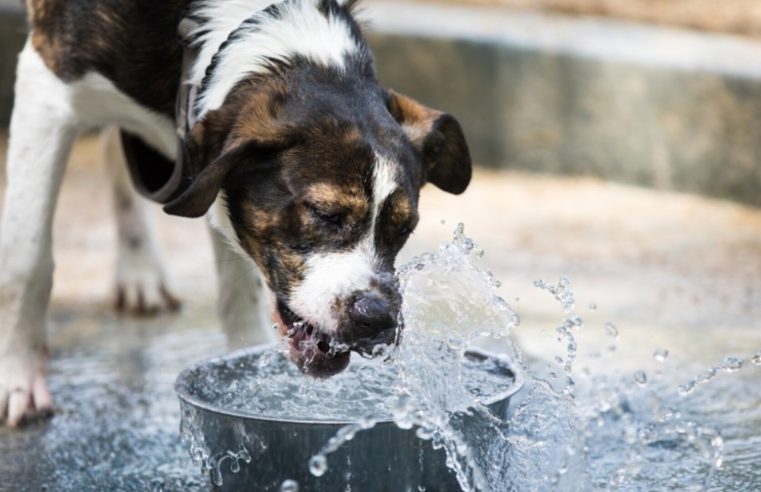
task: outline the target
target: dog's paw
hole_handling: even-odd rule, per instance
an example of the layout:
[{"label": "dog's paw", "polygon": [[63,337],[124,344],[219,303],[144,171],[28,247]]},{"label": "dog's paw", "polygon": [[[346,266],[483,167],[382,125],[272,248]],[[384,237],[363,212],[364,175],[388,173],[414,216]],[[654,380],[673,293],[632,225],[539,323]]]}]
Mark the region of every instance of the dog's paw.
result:
[{"label": "dog's paw", "polygon": [[53,407],[53,400],[47,384],[46,373],[47,356],[29,349],[0,354],[0,424],[4,423],[11,427],[17,427],[27,420],[32,418],[51,415]]},{"label": "dog's paw", "polygon": [[168,284],[160,259],[155,256],[138,251],[121,255],[117,267],[115,285],[115,306],[117,311],[143,316],[156,314],[162,311],[175,311],[179,309],[181,304],[177,297],[173,294]]}]

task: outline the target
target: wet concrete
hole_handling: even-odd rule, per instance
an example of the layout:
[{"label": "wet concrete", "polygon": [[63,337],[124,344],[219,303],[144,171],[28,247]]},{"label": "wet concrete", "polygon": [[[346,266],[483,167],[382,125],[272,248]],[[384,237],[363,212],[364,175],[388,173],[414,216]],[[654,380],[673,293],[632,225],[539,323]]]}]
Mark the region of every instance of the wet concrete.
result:
[{"label": "wet concrete", "polygon": [[[458,221],[466,223],[466,232],[486,250],[485,262],[503,282],[503,296],[519,311],[523,323],[514,336],[529,354],[543,354],[557,345],[553,329],[563,317],[554,300],[531,284],[539,278],[554,282],[560,274],[570,276],[586,327],[579,335],[581,351],[606,339],[603,323],[613,320],[621,333],[619,357],[596,362],[624,370],[639,368],[657,348],[669,348],[675,367],[701,369],[732,353],[746,358],[761,348],[761,211],[730,203],[611,184],[591,179],[571,179],[479,170],[471,189],[462,197],[452,197],[433,189],[426,189],[421,200],[421,224],[401,257],[407,258],[447,240]],[[178,407],[170,385],[179,369],[196,360],[224,352],[225,345],[214,314],[215,278],[210,246],[203,222],[158,215],[158,222],[176,292],[186,303],[182,314],[135,321],[113,315],[109,296],[115,248],[107,180],[97,157],[96,142],[91,138],[78,143],[63,188],[55,226],[56,273],[50,329],[51,383],[59,411],[53,419],[20,431],[0,430],[0,490],[151,490],[193,490],[206,486],[178,442]],[[761,378],[747,378],[747,391],[761,392]],[[0,140],[0,162],[4,162],[4,138]]]}]

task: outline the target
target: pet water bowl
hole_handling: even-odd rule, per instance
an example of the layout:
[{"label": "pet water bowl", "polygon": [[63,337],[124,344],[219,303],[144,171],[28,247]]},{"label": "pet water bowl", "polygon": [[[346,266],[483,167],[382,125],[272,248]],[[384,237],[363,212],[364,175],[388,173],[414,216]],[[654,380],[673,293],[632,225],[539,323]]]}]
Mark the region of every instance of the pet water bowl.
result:
[{"label": "pet water bowl", "polygon": [[[184,370],[177,379],[175,388],[180,400],[183,418],[181,429],[184,440],[197,460],[210,457],[206,469],[210,474],[214,490],[233,491],[279,491],[285,480],[296,481],[300,491],[413,491],[444,492],[460,490],[454,474],[447,466],[445,451],[434,448],[431,441],[420,439],[416,434],[416,428],[400,429],[389,416],[377,419],[375,427],[357,432],[353,438],[328,455],[328,467],[319,478],[310,473],[308,462],[343,428],[354,423],[364,415],[359,414],[351,418],[332,418],[328,411],[305,418],[277,417],[277,413],[264,408],[253,411],[226,404],[224,394],[234,393],[239,385],[246,385],[247,391],[256,396],[256,371],[264,354],[273,354],[273,347],[257,347],[199,363]],[[499,418],[505,418],[510,398],[522,387],[522,380],[506,358],[475,350],[467,352],[466,359],[474,364],[488,364],[490,377],[503,380],[498,391],[481,400]],[[299,406],[298,390],[294,390],[287,403]],[[292,371],[290,362],[281,362]],[[330,379],[325,384],[330,387]]]}]

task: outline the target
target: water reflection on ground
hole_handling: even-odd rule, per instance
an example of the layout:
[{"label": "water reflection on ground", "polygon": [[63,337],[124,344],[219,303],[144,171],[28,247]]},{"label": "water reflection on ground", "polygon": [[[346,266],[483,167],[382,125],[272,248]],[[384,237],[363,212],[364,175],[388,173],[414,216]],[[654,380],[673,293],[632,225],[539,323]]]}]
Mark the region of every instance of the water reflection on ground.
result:
[{"label": "water reflection on ground", "polygon": [[61,490],[72,491],[103,490],[137,491],[156,490],[179,491],[208,489],[208,481],[193,464],[178,437],[179,409],[172,387],[178,371],[192,362],[225,351],[222,333],[213,328],[217,320],[201,312],[188,312],[177,318],[162,318],[142,322],[117,320],[109,315],[54,313],[55,337],[59,342],[51,361],[51,388],[56,398],[57,413],[52,420],[35,423],[21,431],[0,430],[0,490],[17,491]]}]

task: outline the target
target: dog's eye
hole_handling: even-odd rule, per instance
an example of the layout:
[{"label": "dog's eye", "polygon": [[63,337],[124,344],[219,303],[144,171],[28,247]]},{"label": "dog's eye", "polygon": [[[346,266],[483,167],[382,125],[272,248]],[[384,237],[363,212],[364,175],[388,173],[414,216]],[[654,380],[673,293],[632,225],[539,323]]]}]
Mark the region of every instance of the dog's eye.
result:
[{"label": "dog's eye", "polygon": [[338,213],[334,213],[326,212],[322,210],[316,206],[312,204],[307,203],[306,205],[314,217],[321,221],[332,225],[338,227],[342,227],[344,218],[342,214]]},{"label": "dog's eye", "polygon": [[412,227],[408,225],[404,225],[399,231],[399,236],[404,237],[409,236],[412,232]]}]

